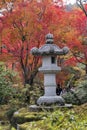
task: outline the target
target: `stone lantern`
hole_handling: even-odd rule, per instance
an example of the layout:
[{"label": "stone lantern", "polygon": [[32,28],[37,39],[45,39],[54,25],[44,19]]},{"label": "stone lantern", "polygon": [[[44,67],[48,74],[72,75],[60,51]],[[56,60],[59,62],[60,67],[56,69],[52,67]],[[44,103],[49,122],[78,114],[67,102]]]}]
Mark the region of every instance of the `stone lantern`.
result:
[{"label": "stone lantern", "polygon": [[61,96],[57,96],[56,93],[56,86],[57,88],[56,81],[56,72],[57,74],[60,70],[61,72],[61,67],[57,66],[57,55],[64,55],[68,53],[69,51],[68,47],[63,47],[65,48],[61,49],[56,45],[54,44],[53,35],[54,34],[50,34],[50,33],[46,35],[46,44],[40,47],[39,49],[35,47],[31,49],[31,53],[34,55],[38,56],[42,56],[42,67],[38,68],[40,69],[38,70],[44,74],[44,95],[40,97],[37,101],[37,104],[40,105],[49,105],[54,104],[63,105],[65,104],[64,100]]}]

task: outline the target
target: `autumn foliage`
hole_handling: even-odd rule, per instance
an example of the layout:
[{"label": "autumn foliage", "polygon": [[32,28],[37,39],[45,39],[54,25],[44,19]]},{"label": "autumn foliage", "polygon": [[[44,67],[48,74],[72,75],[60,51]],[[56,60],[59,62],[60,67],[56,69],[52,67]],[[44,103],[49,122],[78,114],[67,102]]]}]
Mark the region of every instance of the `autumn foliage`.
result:
[{"label": "autumn foliage", "polygon": [[[66,7],[57,3],[54,4],[51,0],[47,1],[38,2],[34,0],[26,1],[22,1],[20,0],[16,1],[14,0],[14,7],[11,11],[5,12],[4,17],[0,18],[0,39],[1,53],[1,57],[0,59],[3,60],[3,59],[7,62],[18,63],[23,76],[24,81],[25,85],[27,83],[32,84],[33,80],[36,75],[38,71],[38,67],[39,67],[41,63],[40,58],[33,57],[30,53],[30,49],[35,46],[38,47],[45,43],[45,35],[50,32],[54,34],[55,44],[60,45],[58,46],[62,47],[67,45],[70,49],[70,54],[66,57],[64,63],[63,61],[62,66],[68,66],[66,65],[74,66],[77,64],[76,63],[80,62],[86,65],[87,63],[87,49],[86,45],[83,45],[83,37],[86,36],[87,31],[86,28],[86,18],[83,12],[78,8],[76,8],[71,11],[67,11]],[[7,2],[3,2],[1,6],[5,6]]]}]

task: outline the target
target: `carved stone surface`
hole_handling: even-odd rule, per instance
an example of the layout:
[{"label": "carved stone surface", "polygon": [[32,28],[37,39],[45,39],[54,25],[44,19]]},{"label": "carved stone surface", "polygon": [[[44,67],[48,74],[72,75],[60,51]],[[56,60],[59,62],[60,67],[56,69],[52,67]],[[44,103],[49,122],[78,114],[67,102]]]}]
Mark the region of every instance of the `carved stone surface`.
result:
[{"label": "carved stone surface", "polygon": [[56,66],[53,66],[49,67],[51,66],[47,66],[45,67],[40,67],[39,70],[40,72],[47,73],[52,73],[50,74],[54,73],[58,73],[59,70],[60,72],[61,68]]},{"label": "carved stone surface", "polygon": [[46,44],[42,46],[39,48],[39,49],[35,47],[31,49],[31,53],[34,55],[43,55],[41,56],[48,55],[64,55],[68,53],[69,51],[68,47],[65,47],[61,49],[56,45],[54,44]]},{"label": "carved stone surface", "polygon": [[31,53],[34,55],[43,55],[41,56],[48,55],[64,55],[68,53],[69,52],[69,48],[67,47],[63,47],[62,49],[60,48],[55,44],[53,44],[53,40],[54,42],[53,38],[53,34],[50,34],[50,33],[46,35],[46,44],[40,47],[39,49],[35,47],[31,49]]},{"label": "carved stone surface", "polygon": [[65,103],[64,99],[60,96],[44,96],[40,97],[37,101],[37,104],[40,105],[48,105],[46,106],[54,104],[55,105],[56,104],[60,106],[64,105]]}]

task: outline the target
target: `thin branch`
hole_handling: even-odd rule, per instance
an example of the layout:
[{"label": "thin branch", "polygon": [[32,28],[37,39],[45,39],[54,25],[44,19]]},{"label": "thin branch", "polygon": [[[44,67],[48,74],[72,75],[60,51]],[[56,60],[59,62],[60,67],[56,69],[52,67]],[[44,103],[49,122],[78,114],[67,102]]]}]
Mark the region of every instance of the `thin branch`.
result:
[{"label": "thin branch", "polygon": [[15,21],[13,23],[13,27],[18,29],[21,34],[22,32],[22,31],[20,27],[19,27]]},{"label": "thin branch", "polygon": [[25,67],[26,67],[28,63],[29,53],[29,48],[28,50],[29,46],[28,42],[27,41],[26,53],[26,54]]},{"label": "thin branch", "polygon": [[83,0],[76,0],[77,5],[80,7],[85,14],[87,18],[87,13],[86,9],[85,9],[83,4],[82,1]]},{"label": "thin branch", "polygon": [[20,63],[24,72],[25,72],[25,68],[23,62],[23,54],[24,46],[22,44],[21,50],[20,59]]},{"label": "thin branch", "polygon": [[44,6],[43,8],[42,6],[40,13],[38,15],[38,20],[40,21],[42,18],[45,12],[46,8],[46,6]]}]

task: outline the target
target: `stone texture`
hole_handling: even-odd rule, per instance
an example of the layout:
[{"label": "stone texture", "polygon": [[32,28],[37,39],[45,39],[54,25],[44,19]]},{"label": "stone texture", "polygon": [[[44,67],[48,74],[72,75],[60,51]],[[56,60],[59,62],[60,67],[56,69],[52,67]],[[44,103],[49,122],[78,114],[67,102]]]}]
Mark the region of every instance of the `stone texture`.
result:
[{"label": "stone texture", "polygon": [[68,53],[69,52],[69,48],[68,47],[64,47],[61,49],[62,48],[58,48],[60,47],[55,44],[53,44],[53,40],[54,42],[53,38],[53,34],[50,34],[50,33],[46,35],[46,44],[45,44],[38,49],[39,48],[35,47],[31,49],[31,53],[34,55],[39,55],[43,56],[46,55],[44,56],[49,55],[64,55]]},{"label": "stone texture", "polygon": [[64,47],[63,49],[60,49],[57,45],[53,44],[46,44],[44,45],[38,49],[38,48],[35,47],[31,49],[31,53],[34,55],[43,55],[41,56],[48,55],[53,55],[51,54],[56,55],[64,55],[68,53],[69,51],[68,47]]},{"label": "stone texture", "polygon": [[62,106],[60,105],[55,104],[57,105],[47,106],[42,105],[44,106],[40,105],[42,106],[32,105],[29,106],[29,111],[32,112],[43,112],[44,110],[48,111],[52,111],[57,110],[60,108],[73,108],[72,104],[66,104]]},{"label": "stone texture", "polygon": [[60,96],[44,96],[40,97],[37,101],[37,104],[40,105],[46,105],[44,106],[48,105],[47,106],[54,104],[56,104],[60,106],[64,105],[65,103],[64,99]]}]

